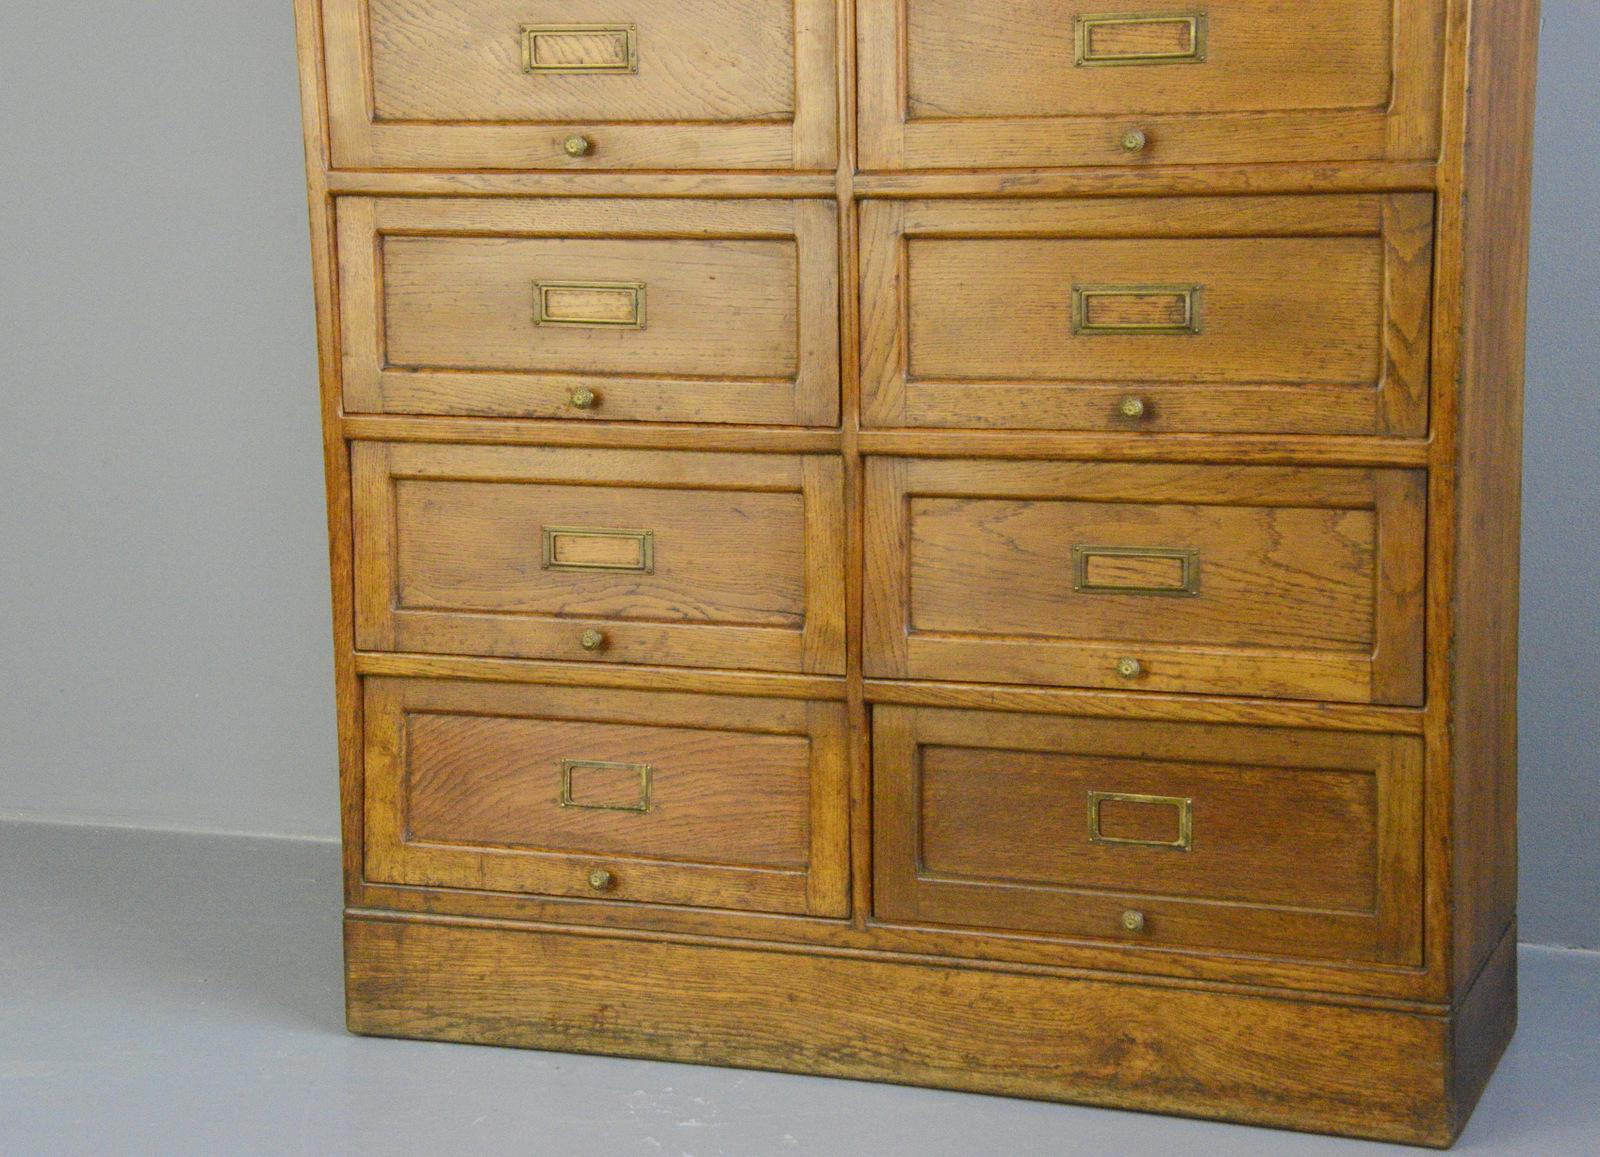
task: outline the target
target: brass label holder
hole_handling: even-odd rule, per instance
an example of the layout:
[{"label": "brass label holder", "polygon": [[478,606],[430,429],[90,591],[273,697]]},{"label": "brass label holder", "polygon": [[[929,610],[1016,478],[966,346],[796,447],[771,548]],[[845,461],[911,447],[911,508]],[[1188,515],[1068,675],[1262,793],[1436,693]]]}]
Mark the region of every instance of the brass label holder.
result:
[{"label": "brass label holder", "polygon": [[[1089,284],[1072,286],[1072,333],[1081,335],[1124,336],[1200,334],[1201,330],[1201,301],[1203,286],[1196,284]],[[1102,315],[1105,309],[1117,301],[1156,310],[1149,318],[1132,317],[1120,319],[1108,319]],[[1162,311],[1173,316],[1158,316]]]},{"label": "brass label holder", "polygon": [[[1202,63],[1206,58],[1208,20],[1206,12],[1175,12],[1158,14],[1079,15],[1075,20],[1075,65],[1081,67]],[[1123,49],[1102,50],[1096,45],[1097,33],[1130,33],[1132,43],[1140,46]],[[1169,48],[1150,47],[1150,40],[1141,39],[1140,34],[1157,29],[1169,25],[1178,34],[1174,39],[1177,46]]]},{"label": "brass label holder", "polygon": [[[521,25],[523,72],[536,75],[567,74],[637,74],[639,65],[637,26],[631,24],[568,24],[564,25]],[[611,50],[609,54],[585,59],[583,49],[607,45]],[[564,41],[568,51],[560,51]]]},{"label": "brass label holder", "polygon": [[[573,527],[546,526],[541,528],[542,548],[542,567],[546,570],[654,574],[654,531]],[[563,556],[562,545],[572,540],[587,540],[593,545],[604,543],[624,544],[624,549],[631,547],[631,556],[614,559],[603,557],[579,559]]]},{"label": "brass label holder", "polygon": [[[567,759],[561,761],[560,807],[573,809],[635,813],[649,812],[651,805],[653,766],[646,764]],[[619,772],[638,776],[638,802],[631,804],[605,804],[580,802],[573,797],[573,773],[585,770]]]},{"label": "brass label holder", "polygon": [[[533,283],[534,313],[533,321],[536,326],[557,327],[573,327],[641,330],[645,328],[646,284],[629,282],[537,281]],[[615,309],[602,312],[598,307],[605,302],[613,303]]]},{"label": "brass label holder", "polygon": [[[1117,594],[1174,597],[1193,597],[1199,594],[1200,566],[1199,551],[1192,549],[1076,545],[1073,549],[1073,590],[1084,593]],[[1171,563],[1175,579],[1170,583],[1108,582],[1096,579],[1092,573],[1092,563],[1098,559],[1140,560]]]},{"label": "brass label holder", "polygon": [[[1088,833],[1091,842],[1096,844],[1129,846],[1188,852],[1192,850],[1193,818],[1193,806],[1191,798],[1138,794],[1089,791],[1088,796]],[[1105,835],[1101,830],[1101,804],[1111,802],[1174,807],[1177,813],[1178,836],[1170,841]]]}]

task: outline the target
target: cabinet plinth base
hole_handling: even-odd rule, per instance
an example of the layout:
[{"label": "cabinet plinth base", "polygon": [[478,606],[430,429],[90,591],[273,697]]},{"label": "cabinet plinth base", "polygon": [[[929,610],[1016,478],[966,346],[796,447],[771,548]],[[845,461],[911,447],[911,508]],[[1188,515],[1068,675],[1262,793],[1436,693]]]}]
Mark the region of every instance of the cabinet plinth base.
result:
[{"label": "cabinet plinth base", "polygon": [[467,1042],[787,1071],[1143,1110],[1442,1147],[1457,1135],[1514,1027],[1515,947],[1509,932],[1456,1012],[1436,1015],[1124,981],[977,970],[871,957],[711,945],[360,915],[346,918],[348,1022],[352,1031],[372,1035]]}]

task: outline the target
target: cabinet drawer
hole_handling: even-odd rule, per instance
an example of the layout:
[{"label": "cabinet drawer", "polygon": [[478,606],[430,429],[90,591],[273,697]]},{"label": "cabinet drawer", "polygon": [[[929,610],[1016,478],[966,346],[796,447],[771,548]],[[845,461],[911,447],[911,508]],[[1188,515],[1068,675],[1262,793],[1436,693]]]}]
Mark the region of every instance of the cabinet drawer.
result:
[{"label": "cabinet drawer", "polygon": [[1413,964],[1420,960],[1420,872],[1421,744],[1417,737],[882,707],[874,709],[875,917],[884,921],[970,926],[1148,945]]},{"label": "cabinet drawer", "polygon": [[832,201],[344,198],[338,203],[343,385],[346,410],[358,412],[834,426],[839,416],[838,271],[836,211]]},{"label": "cabinet drawer", "polygon": [[831,0],[653,0],[645,4],[611,0],[435,0],[322,0],[333,164],[353,168],[566,169],[832,169],[836,158],[835,3]]},{"label": "cabinet drawer", "polygon": [[365,683],[365,872],[372,882],[841,916],[847,908],[846,728],[842,704],[453,681],[371,679]]},{"label": "cabinet drawer", "polygon": [[1423,435],[1427,432],[1433,212],[1431,194],[1396,195],[992,201],[869,202],[862,207],[862,359],[864,419],[868,425],[1126,431]]},{"label": "cabinet drawer", "polygon": [[873,459],[867,465],[867,675],[1406,704],[1421,702],[1425,473],[1417,470]]},{"label": "cabinet drawer", "polygon": [[1062,4],[1055,0],[859,0],[861,165],[867,169],[1052,166],[1430,158],[1438,150],[1445,0],[1298,0],[1213,0],[1188,8],[1170,3]]},{"label": "cabinet drawer", "polygon": [[360,443],[352,446],[357,564],[356,636],[361,649],[840,674],[844,667],[842,466],[836,457]]}]

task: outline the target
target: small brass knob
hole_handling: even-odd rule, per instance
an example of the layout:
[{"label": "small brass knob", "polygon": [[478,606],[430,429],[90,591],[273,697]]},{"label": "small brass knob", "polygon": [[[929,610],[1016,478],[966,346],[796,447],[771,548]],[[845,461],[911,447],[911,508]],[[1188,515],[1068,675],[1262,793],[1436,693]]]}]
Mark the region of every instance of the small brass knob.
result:
[{"label": "small brass knob", "polygon": [[603,869],[596,869],[589,874],[588,883],[592,889],[603,892],[608,890],[614,885],[614,877],[612,873]]},{"label": "small brass knob", "polygon": [[1142,664],[1138,659],[1129,657],[1120,659],[1117,663],[1116,668],[1117,674],[1124,679],[1132,680],[1140,677],[1144,671]]},{"label": "small brass knob", "polygon": [[565,139],[563,146],[565,152],[570,156],[576,158],[585,156],[592,150],[592,142],[588,137],[581,135],[573,135]]},{"label": "small brass knob", "polygon": [[1141,152],[1146,148],[1148,141],[1146,133],[1139,129],[1129,129],[1121,139],[1122,148],[1130,154],[1136,154]]},{"label": "small brass knob", "polygon": [[593,408],[598,400],[597,395],[590,389],[586,387],[580,387],[572,391],[570,398],[570,403],[574,408],[582,410]]},{"label": "small brass knob", "polygon": [[1146,404],[1143,399],[1135,396],[1129,396],[1122,399],[1117,409],[1122,416],[1129,419],[1138,419],[1145,416],[1147,409]]},{"label": "small brass knob", "polygon": [[588,629],[582,635],[580,641],[582,647],[586,650],[592,652],[598,651],[605,645],[606,639],[604,634],[600,630]]},{"label": "small brass knob", "polygon": [[1146,920],[1143,912],[1136,910],[1127,910],[1122,913],[1121,920],[1122,928],[1131,933],[1144,932],[1146,925]]}]

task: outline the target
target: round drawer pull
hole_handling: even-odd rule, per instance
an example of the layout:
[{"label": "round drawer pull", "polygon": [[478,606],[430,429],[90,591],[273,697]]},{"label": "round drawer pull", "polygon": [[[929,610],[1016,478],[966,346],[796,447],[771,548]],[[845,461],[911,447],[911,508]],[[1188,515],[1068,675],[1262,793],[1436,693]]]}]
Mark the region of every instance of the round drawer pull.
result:
[{"label": "round drawer pull", "polygon": [[1118,407],[1118,411],[1121,416],[1128,419],[1139,419],[1145,417],[1147,413],[1147,405],[1142,398],[1135,396],[1128,396],[1121,400]]},{"label": "round drawer pull", "polygon": [[603,869],[596,869],[589,874],[588,883],[593,890],[602,892],[610,890],[615,883],[615,879],[612,873]]},{"label": "round drawer pull", "polygon": [[593,629],[585,630],[580,639],[581,646],[587,651],[596,652],[602,649],[606,643],[606,637],[601,631]]},{"label": "round drawer pull", "polygon": [[1116,667],[1117,674],[1124,679],[1131,680],[1139,678],[1145,673],[1142,663],[1136,658],[1126,657],[1118,660]]},{"label": "round drawer pull", "polygon": [[1143,152],[1147,146],[1148,142],[1147,134],[1142,129],[1130,129],[1121,137],[1121,147],[1130,154],[1137,154]]},{"label": "round drawer pull", "polygon": [[1146,927],[1146,919],[1144,913],[1138,910],[1125,910],[1121,916],[1121,925],[1129,933],[1139,933],[1144,931]]},{"label": "round drawer pull", "polygon": [[593,409],[598,404],[598,398],[594,391],[586,387],[580,387],[572,391],[569,401],[572,407],[581,410]]},{"label": "round drawer pull", "polygon": [[592,149],[592,141],[584,135],[575,134],[566,138],[563,144],[564,151],[571,157],[578,158],[588,155]]}]

